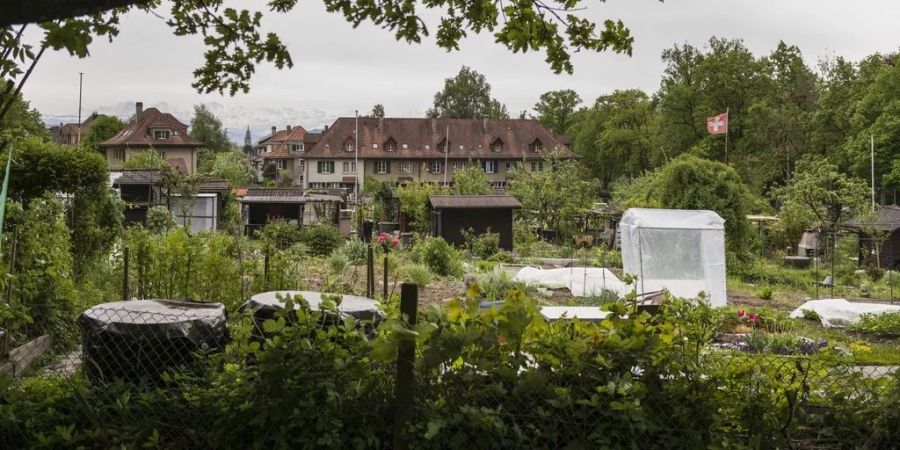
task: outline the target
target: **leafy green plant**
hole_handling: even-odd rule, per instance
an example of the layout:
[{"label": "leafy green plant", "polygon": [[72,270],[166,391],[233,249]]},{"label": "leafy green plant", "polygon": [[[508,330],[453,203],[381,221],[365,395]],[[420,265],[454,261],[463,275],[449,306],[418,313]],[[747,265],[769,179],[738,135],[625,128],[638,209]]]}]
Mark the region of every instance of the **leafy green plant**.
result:
[{"label": "leafy green plant", "polygon": [[773,290],[771,286],[764,286],[756,291],[756,296],[763,300],[772,300],[773,294]]},{"label": "leafy green plant", "polygon": [[148,229],[154,232],[161,232],[166,231],[174,227],[176,222],[176,218],[169,209],[164,206],[153,206],[147,210],[146,223]]},{"label": "leafy green plant", "polygon": [[406,280],[415,284],[420,287],[424,287],[428,285],[434,277],[434,275],[428,267],[424,264],[412,264],[402,267],[400,270]]},{"label": "leafy green plant", "polygon": [[302,241],[309,249],[312,254],[320,256],[326,256],[330,254],[341,244],[342,238],[338,229],[332,226],[324,224],[314,224],[304,226],[301,230],[300,236]]},{"label": "leafy green plant", "polygon": [[349,259],[346,254],[339,250],[335,250],[337,251],[332,252],[327,259],[326,262],[331,272],[336,275],[340,275],[349,263]]},{"label": "leafy green plant", "polygon": [[494,301],[503,299],[510,290],[519,290],[523,292],[529,291],[528,285],[521,281],[513,280],[511,275],[502,266],[498,266],[489,271],[480,273],[476,275],[476,286],[484,299]]},{"label": "leafy green plant", "polygon": [[302,240],[302,236],[300,228],[296,225],[289,223],[282,219],[276,219],[268,222],[262,229],[258,231],[258,237],[267,244],[277,249],[285,249],[290,247]]},{"label": "leafy green plant", "polygon": [[425,264],[431,271],[439,275],[448,276],[446,275],[459,276],[462,272],[462,265],[457,251],[441,237],[429,237],[416,244],[413,250],[413,257],[414,261]]},{"label": "leafy green plant", "polygon": [[859,318],[858,322],[850,326],[850,329],[855,331],[873,334],[877,336],[893,338],[900,337],[900,312],[886,312],[879,314],[864,314]]},{"label": "leafy green plant", "polygon": [[485,233],[477,234],[471,228],[467,230],[462,230],[462,234],[465,242],[464,246],[468,254],[474,257],[482,259],[488,259],[500,252],[500,240],[499,233],[491,233],[489,227]]},{"label": "leafy green plant", "polygon": [[368,246],[361,240],[357,238],[352,238],[344,243],[342,250],[352,264],[364,264],[367,256],[367,250]]}]

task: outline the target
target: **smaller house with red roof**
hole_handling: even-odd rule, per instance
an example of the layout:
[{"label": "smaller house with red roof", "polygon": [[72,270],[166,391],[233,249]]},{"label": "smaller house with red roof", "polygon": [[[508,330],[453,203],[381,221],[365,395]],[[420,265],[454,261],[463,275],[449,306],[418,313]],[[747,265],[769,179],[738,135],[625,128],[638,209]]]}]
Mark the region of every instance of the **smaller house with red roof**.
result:
[{"label": "smaller house with red roof", "polygon": [[288,125],[284,130],[278,130],[273,125],[271,135],[264,137],[255,147],[254,161],[255,165],[260,172],[264,171],[267,166],[274,165],[279,174],[289,177],[294,185],[302,185],[305,169],[304,154],[318,142],[320,134],[307,132],[301,125],[293,126]]},{"label": "smaller house with red roof", "polygon": [[203,144],[188,134],[188,126],[177,119],[171,114],[162,112],[155,108],[143,109],[143,102],[136,102],[135,118],[117,134],[99,144],[101,148],[105,153],[110,170],[120,169],[131,156],[137,153],[152,149],[160,153],[172,167],[182,173],[194,173],[197,168],[198,151]]}]

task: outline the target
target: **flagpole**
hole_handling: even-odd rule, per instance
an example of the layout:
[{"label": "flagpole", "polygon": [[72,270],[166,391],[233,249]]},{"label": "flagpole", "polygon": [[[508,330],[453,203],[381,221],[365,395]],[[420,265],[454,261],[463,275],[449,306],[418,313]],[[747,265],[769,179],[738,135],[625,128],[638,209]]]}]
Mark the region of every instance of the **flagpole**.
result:
[{"label": "flagpole", "polygon": [[875,210],[876,203],[875,200],[875,175],[874,152],[874,135],[870,135],[870,144],[871,178],[871,197],[872,207],[873,213]]},{"label": "flagpole", "polygon": [[79,90],[78,113],[78,120],[77,141],[77,145],[80,145],[81,133],[81,128],[82,124],[81,120],[82,106],[82,95],[83,73],[79,71]]},{"label": "flagpole", "polygon": [[728,139],[730,123],[730,118],[729,109],[727,106],[726,111],[726,119],[725,142],[725,156],[724,154],[725,163],[728,164]]},{"label": "flagpole", "polygon": [[446,139],[445,154],[444,175],[443,180],[444,178],[444,183],[443,183],[446,188],[447,184],[448,160],[449,151],[450,147],[449,134],[449,122],[446,129]]},{"label": "flagpole", "polygon": [[358,110],[355,110],[355,126],[354,143],[355,159],[354,159],[356,182],[354,187],[355,191],[355,201],[354,210],[359,204],[359,189],[360,179],[359,175],[360,171],[358,160],[359,155],[358,152],[359,148],[358,143],[358,118],[359,120]]}]

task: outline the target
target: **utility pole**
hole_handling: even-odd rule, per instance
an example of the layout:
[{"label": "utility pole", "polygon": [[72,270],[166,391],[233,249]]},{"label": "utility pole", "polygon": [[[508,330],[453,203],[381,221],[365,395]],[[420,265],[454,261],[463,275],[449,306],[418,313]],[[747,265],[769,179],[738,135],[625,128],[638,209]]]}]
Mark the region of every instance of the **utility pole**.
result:
[{"label": "utility pole", "polygon": [[78,122],[77,141],[77,145],[80,145],[81,133],[81,127],[82,119],[81,121],[82,103],[82,96],[83,76],[83,72],[79,72],[79,90],[78,113]]},{"label": "utility pole", "polygon": [[875,172],[874,149],[874,135],[870,135],[870,156],[871,178],[871,195],[872,209],[874,213],[876,205],[875,196]]}]

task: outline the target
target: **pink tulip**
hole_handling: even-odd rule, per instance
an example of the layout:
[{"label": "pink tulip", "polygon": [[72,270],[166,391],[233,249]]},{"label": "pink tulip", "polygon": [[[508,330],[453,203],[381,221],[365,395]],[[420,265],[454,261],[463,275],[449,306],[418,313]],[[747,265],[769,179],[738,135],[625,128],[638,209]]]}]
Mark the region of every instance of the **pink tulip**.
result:
[{"label": "pink tulip", "polygon": [[745,316],[745,312],[742,308],[741,310],[739,310],[737,314],[739,318],[743,318]]}]

